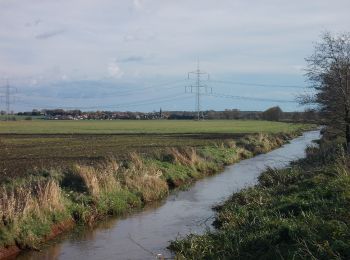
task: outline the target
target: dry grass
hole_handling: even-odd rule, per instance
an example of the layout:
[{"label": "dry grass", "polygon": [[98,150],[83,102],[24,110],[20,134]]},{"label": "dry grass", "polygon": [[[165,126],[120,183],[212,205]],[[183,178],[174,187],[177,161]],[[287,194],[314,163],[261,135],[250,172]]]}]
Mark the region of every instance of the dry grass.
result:
[{"label": "dry grass", "polygon": [[154,201],[163,197],[168,193],[168,186],[166,181],[162,178],[162,173],[153,163],[146,164],[140,156],[135,153],[130,154],[131,159],[131,163],[128,169],[127,169],[121,173],[124,177],[126,187],[133,192],[140,193],[143,201],[146,202]]},{"label": "dry grass", "polygon": [[31,214],[38,216],[44,216],[48,212],[60,211],[64,210],[62,192],[57,182],[53,180],[50,180],[45,182],[43,181],[32,184],[24,184],[10,188],[1,187],[0,204],[0,216],[3,221],[3,224],[14,223],[19,221]]},{"label": "dry grass", "polygon": [[38,208],[51,211],[55,211],[59,210],[60,211],[64,209],[62,197],[62,191],[59,185],[56,181],[52,180],[49,180],[49,181],[36,184],[34,188],[36,204],[37,204]]},{"label": "dry grass", "polygon": [[32,206],[32,199],[31,195],[27,190],[22,187],[15,188],[9,191],[2,187],[1,191],[0,204],[0,214],[5,224],[12,222],[17,218],[24,216],[29,210]]},{"label": "dry grass", "polygon": [[236,148],[237,146],[236,142],[233,140],[229,140],[225,142],[224,146],[225,146],[232,149]]},{"label": "dry grass", "polygon": [[82,165],[75,164],[73,169],[73,173],[80,177],[88,191],[92,196],[96,198],[102,193],[106,193],[115,191],[120,189],[121,186],[119,181],[116,179],[119,168],[119,164],[113,159],[108,159],[97,167]]},{"label": "dry grass", "polygon": [[180,150],[176,148],[170,148],[168,152],[171,157],[173,158],[174,162],[175,162],[181,165],[191,167],[198,165],[203,162],[203,158],[200,156],[198,154],[195,148],[191,147],[187,147],[189,148],[184,148]]},{"label": "dry grass", "polygon": [[248,136],[240,141],[240,146],[241,146],[247,150],[252,152],[255,154],[265,153],[277,147],[281,146],[284,142],[284,141],[281,137],[277,136],[272,136],[268,134],[262,133],[257,134]]},{"label": "dry grass", "polygon": [[89,192],[93,197],[97,197],[100,193],[100,187],[97,175],[97,172],[95,168],[90,166],[75,165],[74,167],[74,171],[73,172],[82,179],[85,185]]},{"label": "dry grass", "polygon": [[153,163],[145,163],[143,158],[139,155],[135,153],[131,153],[128,167],[119,167],[119,164],[115,160],[110,159],[96,167],[80,165],[74,165],[74,174],[81,178],[90,195],[91,195],[95,198],[99,198],[103,194],[117,191],[122,189],[130,191],[141,195],[143,201],[146,202],[157,200],[164,196],[168,191],[168,186],[166,182],[162,177],[162,173]]},{"label": "dry grass", "polygon": [[121,186],[120,182],[117,180],[118,170],[120,169],[119,165],[116,161],[115,159],[111,159],[106,160],[105,164],[100,165],[97,177],[98,179],[99,184],[101,188],[104,192],[110,192],[118,190],[120,190]]}]

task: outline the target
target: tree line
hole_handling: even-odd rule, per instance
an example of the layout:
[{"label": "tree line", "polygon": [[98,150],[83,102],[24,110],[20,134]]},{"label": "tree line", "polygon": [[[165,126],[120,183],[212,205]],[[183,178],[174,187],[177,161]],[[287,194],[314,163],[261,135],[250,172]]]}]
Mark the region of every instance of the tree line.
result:
[{"label": "tree line", "polygon": [[[161,111],[157,112],[155,111],[146,113],[144,112],[133,112],[127,111],[123,112],[113,111],[89,111],[56,109],[46,110],[34,110],[30,112],[20,112],[16,114],[18,115],[30,117],[31,116],[43,116],[47,119],[57,120],[90,119],[108,120],[119,119],[135,119],[148,120],[152,119],[187,120],[193,120],[197,118],[197,113],[192,111]],[[239,119],[248,120],[265,120],[274,121],[297,122],[317,122],[320,118],[319,113],[313,109],[309,109],[302,112],[284,112],[279,106],[275,106],[263,111],[243,111],[236,109],[228,109],[221,111],[208,110],[201,113],[201,119],[212,120],[218,119],[227,120]]]}]

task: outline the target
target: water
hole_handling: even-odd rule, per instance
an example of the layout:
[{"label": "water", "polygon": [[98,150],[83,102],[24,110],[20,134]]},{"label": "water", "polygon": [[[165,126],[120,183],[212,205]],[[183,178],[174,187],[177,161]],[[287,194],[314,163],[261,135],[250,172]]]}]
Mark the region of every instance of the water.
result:
[{"label": "water", "polygon": [[166,257],[171,257],[171,253],[166,249],[171,239],[191,233],[201,233],[210,227],[215,214],[212,210],[213,206],[229,198],[232,193],[240,190],[245,187],[256,184],[258,175],[267,167],[281,168],[287,166],[291,161],[305,156],[304,149],[311,144],[312,140],[319,139],[319,131],[310,131],[280,148],[266,154],[260,155],[250,159],[244,160],[231,166],[226,167],[223,173],[197,181],[189,190],[175,192],[164,201],[132,215],[122,219],[111,219],[102,223],[96,228],[70,234],[64,239],[49,246],[42,251],[25,253],[16,258],[21,259],[135,259],[156,259],[155,255],[159,253]]}]

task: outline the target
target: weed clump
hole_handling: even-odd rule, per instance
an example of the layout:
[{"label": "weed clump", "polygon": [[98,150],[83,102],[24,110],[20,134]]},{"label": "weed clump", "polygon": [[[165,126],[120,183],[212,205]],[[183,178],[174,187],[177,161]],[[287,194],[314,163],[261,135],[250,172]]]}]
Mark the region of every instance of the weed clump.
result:
[{"label": "weed clump", "polygon": [[157,168],[156,165],[149,161],[144,161],[138,154],[132,153],[130,166],[122,173],[125,184],[128,189],[135,193],[140,195],[142,201],[147,202],[158,200],[164,197],[168,192],[168,186],[166,181],[162,176],[162,171]]},{"label": "weed clump", "polygon": [[66,215],[65,202],[61,189],[58,183],[54,180],[32,182],[26,183],[22,183],[9,187],[2,186],[0,196],[0,242],[1,246],[10,245],[15,243],[23,247],[30,247],[41,241],[42,237],[50,233],[50,225],[59,221],[62,217]]}]

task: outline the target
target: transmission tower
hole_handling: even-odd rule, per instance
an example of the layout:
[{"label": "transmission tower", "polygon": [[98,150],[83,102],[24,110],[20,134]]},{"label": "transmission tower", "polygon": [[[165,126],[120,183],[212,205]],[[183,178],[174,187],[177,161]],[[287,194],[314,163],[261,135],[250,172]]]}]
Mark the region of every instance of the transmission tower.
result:
[{"label": "transmission tower", "polygon": [[9,120],[10,108],[10,86],[8,80],[6,82],[6,92],[5,96],[6,96],[5,100],[6,106],[6,110],[7,120]]},{"label": "transmission tower", "polygon": [[[205,75],[207,80],[211,79],[209,74],[205,72],[200,70],[199,64],[199,60],[197,63],[197,67],[196,71],[188,72],[188,79],[191,79],[191,76],[194,76],[195,81],[195,85],[186,86],[185,89],[185,93],[195,93],[195,108],[197,115],[197,120],[200,120],[201,116],[201,95],[204,94],[212,93],[212,88],[210,88],[206,85],[202,84],[203,80],[202,79]],[[203,115],[202,113],[202,117],[203,119]]]},{"label": "transmission tower", "polygon": [[9,120],[10,118],[10,117],[11,109],[10,111],[12,101],[14,102],[14,97],[13,99],[11,98],[12,94],[16,93],[17,92],[17,88],[10,86],[8,79],[6,81],[6,86],[4,87],[0,87],[1,89],[5,88],[5,96],[0,96],[5,98],[6,120]]}]

